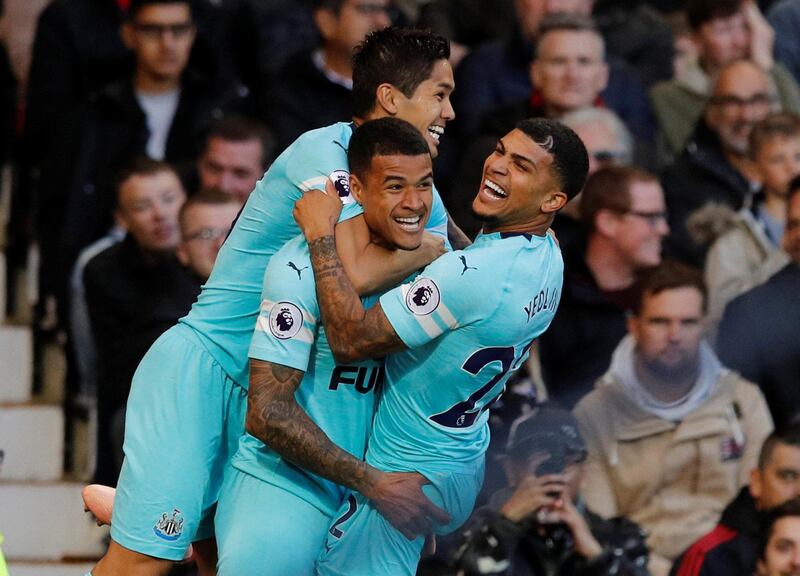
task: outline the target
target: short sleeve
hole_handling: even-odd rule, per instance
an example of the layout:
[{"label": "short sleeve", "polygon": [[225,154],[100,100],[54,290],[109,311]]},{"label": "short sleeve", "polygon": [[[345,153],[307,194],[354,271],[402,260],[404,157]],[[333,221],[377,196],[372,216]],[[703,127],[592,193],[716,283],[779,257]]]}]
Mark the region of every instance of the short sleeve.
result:
[{"label": "short sleeve", "polygon": [[315,340],[319,314],[313,273],[306,243],[302,237],[295,237],[273,256],[265,273],[260,308],[249,351],[249,357],[306,371]]}]

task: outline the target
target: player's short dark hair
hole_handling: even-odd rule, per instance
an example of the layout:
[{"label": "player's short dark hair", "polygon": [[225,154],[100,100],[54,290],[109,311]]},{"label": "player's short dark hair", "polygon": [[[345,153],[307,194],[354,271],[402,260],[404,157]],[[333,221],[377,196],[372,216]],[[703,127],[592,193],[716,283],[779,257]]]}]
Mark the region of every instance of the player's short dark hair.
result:
[{"label": "player's short dark hair", "polygon": [[570,199],[574,198],[583,188],[588,172],[588,156],[585,146],[574,131],[557,121],[541,118],[530,118],[518,122],[515,128],[523,132],[537,144],[547,151],[553,158],[552,166],[561,190]]},{"label": "player's short dark hair", "polygon": [[194,20],[196,9],[194,4],[194,0],[130,0],[129,8],[126,13],[126,19],[133,21],[140,10],[148,6],[154,5],[177,4],[184,4],[188,6],[191,19]]},{"label": "player's short dark hair", "polygon": [[176,170],[171,164],[144,156],[140,156],[132,159],[125,163],[118,172],[114,181],[114,186],[116,201],[118,203],[120,192],[124,183],[134,176],[148,176],[164,172],[173,173],[179,180],[180,178]]},{"label": "player's short dark hair", "polygon": [[717,18],[725,18],[733,15],[740,11],[742,6],[742,0],[686,0],[685,7],[687,19],[690,28],[695,31],[705,24]]},{"label": "player's short dark hair", "polygon": [[276,143],[274,136],[264,124],[256,120],[240,116],[226,116],[214,122],[208,131],[205,142],[205,149],[213,138],[231,142],[245,142],[256,140],[260,143],[262,150],[262,165],[265,169],[274,158]]},{"label": "player's short dark hair", "polygon": [[793,138],[800,137],[800,117],[793,113],[789,112],[773,112],[753,126],[749,138],[749,151],[752,158],[755,158],[763,146],[771,140],[778,137],[785,138]]},{"label": "player's short dark hair", "polygon": [[764,470],[769,463],[776,448],[780,444],[792,446],[800,449],[800,421],[796,421],[780,429],[774,430],[766,439],[762,445],[759,455],[758,466],[759,470]]},{"label": "player's short dark hair", "polygon": [[351,173],[361,178],[371,165],[372,158],[376,156],[401,155],[409,156],[430,155],[430,150],[428,144],[418,130],[408,122],[392,117],[385,117],[363,123],[357,128],[351,138],[348,148],[348,161]]},{"label": "player's short dark hair", "polygon": [[374,109],[377,89],[381,83],[388,83],[396,87],[407,97],[411,96],[419,84],[429,78],[435,63],[450,56],[449,41],[444,37],[427,30],[393,27],[387,28],[369,33],[356,49],[353,59],[353,108],[355,117],[366,117]]},{"label": "player's short dark hair", "polygon": [[634,182],[658,183],[657,177],[635,166],[617,165],[609,165],[601,168],[589,177],[584,187],[579,206],[581,221],[590,233],[594,231],[595,227],[596,215],[602,210],[608,210],[619,213],[625,213],[631,209],[632,203],[630,189]]},{"label": "player's short dark hair", "polygon": [[697,269],[682,262],[671,260],[665,260],[659,265],[651,269],[643,275],[637,298],[633,301],[632,311],[637,317],[641,312],[645,299],[651,296],[655,296],[664,291],[669,290],[688,287],[697,289],[702,297],[702,308],[705,312],[707,297],[707,289],[701,272]]},{"label": "player's short dark hair", "polygon": [[766,549],[774,531],[775,524],[780,520],[787,517],[800,517],[800,498],[794,498],[785,502],[766,512],[763,518],[762,528],[759,533],[758,556],[762,561],[765,557]]}]

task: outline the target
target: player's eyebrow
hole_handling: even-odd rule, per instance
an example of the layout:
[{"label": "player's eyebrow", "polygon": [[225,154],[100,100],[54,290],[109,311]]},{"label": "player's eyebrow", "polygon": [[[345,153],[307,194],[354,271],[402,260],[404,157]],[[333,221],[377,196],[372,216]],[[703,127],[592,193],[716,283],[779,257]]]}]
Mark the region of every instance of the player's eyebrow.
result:
[{"label": "player's eyebrow", "polygon": [[510,154],[513,160],[530,165],[532,166],[534,170],[538,172],[538,167],[536,163],[533,159],[521,154],[511,152]]}]

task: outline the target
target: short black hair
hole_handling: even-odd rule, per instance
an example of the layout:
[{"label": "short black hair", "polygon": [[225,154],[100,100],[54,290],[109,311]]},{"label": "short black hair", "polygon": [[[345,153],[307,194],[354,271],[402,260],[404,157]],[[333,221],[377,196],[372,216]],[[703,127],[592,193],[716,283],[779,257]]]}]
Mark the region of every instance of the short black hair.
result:
[{"label": "short black hair", "polygon": [[196,10],[194,3],[194,0],[131,0],[126,14],[126,18],[132,21],[136,16],[140,10],[148,6],[154,5],[177,4],[184,4],[188,6],[191,19],[194,21]]},{"label": "short black hair", "polygon": [[704,24],[718,18],[725,18],[731,16],[741,10],[743,4],[742,0],[687,0],[685,4],[686,15],[689,26],[692,30],[696,31]]},{"label": "short black hair", "polygon": [[450,56],[449,41],[444,37],[427,30],[408,28],[388,27],[368,34],[356,49],[353,59],[353,110],[356,117],[367,117],[374,107],[377,88],[381,83],[388,83],[396,87],[407,97],[411,96],[419,84],[429,78],[435,63]]},{"label": "short black hair", "polygon": [[773,431],[766,439],[762,445],[759,456],[758,463],[758,468],[763,471],[771,459],[776,447],[780,444],[792,446],[800,449],[800,422],[792,422],[787,426]]},{"label": "short black hair", "polygon": [[595,231],[596,219],[598,213],[602,210],[607,210],[621,214],[630,211],[632,204],[632,200],[630,191],[633,184],[638,182],[658,184],[658,179],[652,174],[635,166],[623,165],[609,165],[599,169],[588,178],[581,197],[579,209],[581,222],[590,234]]},{"label": "short black hair", "polygon": [[570,32],[587,32],[595,35],[599,40],[602,46],[603,54],[603,59],[605,59],[605,40],[595,24],[593,19],[589,17],[576,14],[560,12],[556,12],[545,15],[542,19],[540,23],[536,42],[537,50],[546,34],[553,32],[569,31]]},{"label": "short black hair", "polygon": [[134,176],[148,176],[164,172],[168,172],[173,174],[180,180],[179,176],[175,168],[171,164],[145,156],[137,156],[127,161],[117,173],[114,183],[114,188],[117,201],[123,184],[129,179]]},{"label": "short black hair", "polygon": [[794,498],[783,503],[769,511],[764,515],[762,529],[759,533],[758,557],[763,560],[765,557],[766,550],[773,533],[775,524],[780,520],[787,517],[800,517],[800,498]]},{"label": "short black hair", "polygon": [[348,160],[350,172],[361,178],[371,165],[372,158],[376,156],[401,155],[414,156],[423,155],[430,155],[430,148],[418,130],[408,122],[392,117],[385,117],[363,123],[355,131],[349,143],[348,150]]},{"label": "short black hair", "polygon": [[265,169],[274,158],[276,147],[276,141],[274,135],[265,125],[258,121],[247,117],[231,115],[221,118],[212,124],[207,134],[205,142],[205,149],[213,138],[231,142],[247,142],[255,139],[260,142],[262,149],[262,165]]},{"label": "short black hair", "polygon": [[562,192],[571,200],[582,190],[587,177],[589,164],[587,151],[583,143],[574,131],[557,121],[541,118],[529,118],[521,121],[514,127],[524,133],[553,157],[552,165]]}]

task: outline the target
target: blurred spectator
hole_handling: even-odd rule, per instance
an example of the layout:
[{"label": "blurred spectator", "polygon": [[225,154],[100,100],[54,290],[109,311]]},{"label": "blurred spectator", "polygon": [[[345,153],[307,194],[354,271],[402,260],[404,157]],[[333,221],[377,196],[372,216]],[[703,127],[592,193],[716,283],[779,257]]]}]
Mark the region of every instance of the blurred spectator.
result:
[{"label": "blurred spectator", "polygon": [[275,144],[272,135],[262,124],[245,118],[229,117],[220,120],[212,124],[205,141],[205,145],[197,163],[198,189],[215,189],[231,195],[243,204],[269,166],[275,154]]},{"label": "blurred spectator", "polygon": [[673,79],[679,84],[684,83],[687,76],[696,64],[698,56],[698,47],[694,40],[692,32],[688,24],[685,12],[682,10],[673,14],[668,18],[672,31],[675,48],[675,54],[673,60]]},{"label": "blurred spectator", "polygon": [[707,317],[707,338],[713,345],[716,341],[716,331],[726,305],[738,295],[765,281],[788,263],[788,256],[780,249],[786,217],[786,199],[791,179],[800,174],[800,118],[788,113],[774,113],[755,125],[750,135],[750,153],[760,180],[763,195],[757,195],[751,204],[744,207],[737,213],[727,206],[714,206],[699,211],[690,217],[689,230],[695,238],[703,234],[713,241],[706,260],[705,277],[709,292],[709,309]]},{"label": "blurred spectator", "polygon": [[668,254],[699,267],[703,266],[706,249],[692,239],[688,232],[687,221],[692,213],[712,201],[739,210],[750,201],[757,184],[757,176],[749,156],[749,137],[752,127],[767,116],[772,108],[768,77],[755,63],[748,61],[737,61],[726,66],[719,72],[711,97],[706,106],[703,119],[698,123],[691,141],[676,162],[664,170],[662,178],[669,213],[671,233],[667,241]]},{"label": "blurred spectator", "polygon": [[756,576],[795,576],[800,574],[800,500],[795,499],[785,503],[772,513],[765,525],[759,545]]},{"label": "blurred spectator", "polygon": [[565,279],[559,308],[549,330],[539,338],[542,374],[550,397],[569,408],[592,389],[595,382],[608,368],[613,350],[626,333],[626,312],[635,304],[638,292],[638,278],[641,272],[660,263],[662,238],[668,233],[663,194],[657,179],[650,174],[634,167],[610,166],[598,170],[589,178],[583,191],[580,205],[581,217],[588,234],[586,246],[573,246],[565,255]]},{"label": "blurred spectator", "polygon": [[689,0],[687,4],[688,21],[698,50],[698,58],[679,78],[656,85],[651,92],[653,108],[658,121],[659,139],[664,163],[680,154],[687,144],[712,92],[714,77],[727,65],[740,59],[751,59],[768,72],[768,94],[786,110],[800,113],[800,91],[789,73],[780,64],[774,65],[772,59],[772,40],[773,32],[751,0]]},{"label": "blurred spectator", "polygon": [[78,111],[53,126],[55,144],[43,168],[38,217],[38,230],[41,252],[40,297],[56,296],[59,306],[59,319],[64,320],[65,292],[72,265],[81,249],[106,233],[111,225],[114,195],[111,183],[122,165],[129,159],[142,154],[188,167],[196,161],[199,145],[211,122],[222,115],[224,110],[235,109],[241,105],[243,94],[237,86],[219,88],[209,79],[186,69],[195,31],[190,3],[186,1],[132,0],[128,18],[121,28],[125,41],[135,54],[136,61],[134,74],[111,84],[85,101]]},{"label": "blurred spectator", "polygon": [[796,83],[800,83],[800,39],[796,33],[800,28],[800,0],[782,0],[772,5],[767,15],[768,22],[775,31],[774,48],[775,57],[792,75]]},{"label": "blurred spectator", "polygon": [[[462,61],[456,75],[458,91],[454,93],[454,106],[459,116],[459,126],[462,133],[468,136],[474,135],[480,127],[483,115],[504,106],[530,98],[532,90],[529,66],[535,54],[534,48],[539,36],[541,22],[545,15],[559,11],[585,17],[591,12],[591,1],[587,12],[585,0],[574,2],[551,2],[547,0],[515,0],[517,22],[515,32],[509,39],[490,42],[475,49]],[[609,72],[608,83],[601,95],[603,103],[618,114],[636,136],[647,140],[651,139],[654,126],[645,89],[637,73],[625,63],[617,59],[609,58]]]},{"label": "blurred spectator", "polygon": [[390,0],[315,0],[313,14],[314,22],[323,44],[317,49],[296,54],[287,61],[279,75],[279,81],[275,82],[267,92],[261,113],[275,134],[279,151],[283,150],[304,132],[340,121],[346,121],[352,117],[352,66],[351,59],[354,49],[369,32],[389,26],[392,22],[393,7]]},{"label": "blurred spectator", "polygon": [[204,189],[188,199],[181,208],[178,219],[181,233],[181,240],[177,247],[176,255],[181,264],[192,272],[201,283],[205,282],[211,274],[217,255],[230,229],[242,206],[239,199],[219,190],[211,189]]},{"label": "blurred spectator", "polygon": [[719,524],[710,532],[694,543],[675,563],[670,573],[674,576],[710,576],[749,575],[755,573],[757,557],[757,544],[766,512],[800,495],[800,426],[795,425],[782,431],[773,432],[766,440],[760,452],[758,466],[751,471],[749,485],[741,490],[738,496],[723,511]]},{"label": "blurred spectator", "polygon": [[89,261],[84,271],[86,300],[95,345],[97,349],[98,440],[96,482],[115,486],[122,459],[122,436],[124,428],[124,410],[132,376],[141,358],[154,341],[188,311],[200,290],[200,282],[179,263],[175,254],[180,238],[178,214],[185,197],[179,178],[169,165],[145,157],[130,164],[119,176],[115,216],[118,222],[127,232],[125,240],[101,252]]},{"label": "blurred spectator", "polygon": [[720,358],[729,366],[759,385],[768,402],[777,426],[785,426],[800,410],[800,333],[800,259],[800,187],[794,182],[787,201],[787,219],[782,246],[792,261],[771,277],[768,281],[733,300],[727,307],[720,324],[717,345]]},{"label": "blurred spectator", "polygon": [[[589,176],[602,167],[612,165],[628,165],[632,163],[634,154],[633,138],[618,116],[608,109],[596,107],[586,107],[568,113],[561,117],[561,122],[575,131],[585,146],[589,157]],[[574,198],[557,214],[552,226],[558,237],[563,252],[569,251],[576,242],[585,245],[585,231],[580,222],[580,203],[581,193]]]},{"label": "blurred spectator", "polygon": [[647,549],[642,531],[633,523],[623,518],[604,520],[587,508],[578,497],[578,489],[585,469],[586,446],[574,417],[563,409],[545,405],[514,421],[507,446],[505,465],[509,485],[493,495],[487,506],[476,511],[468,522],[463,535],[463,543],[455,555],[452,568],[462,574],[471,576],[486,575],[529,576],[542,574],[571,576],[594,575],[647,576]]},{"label": "blurred spectator", "polygon": [[648,545],[651,552],[650,567],[654,576],[666,575],[673,559],[716,524],[723,508],[747,482],[762,445],[773,426],[764,398],[756,387],[722,366],[707,343],[702,340],[705,288],[700,273],[680,263],[665,263],[651,272],[642,282],[641,296],[628,321],[628,334],[615,350],[609,370],[574,410],[588,444],[587,470],[582,491],[588,506],[604,517],[623,515],[639,523],[648,534]]}]

